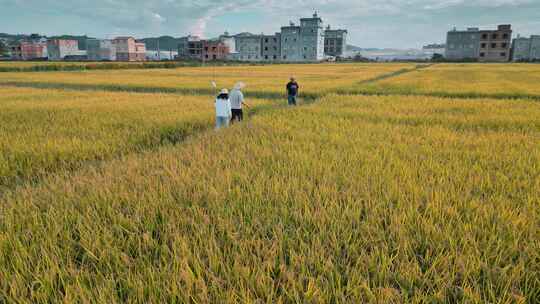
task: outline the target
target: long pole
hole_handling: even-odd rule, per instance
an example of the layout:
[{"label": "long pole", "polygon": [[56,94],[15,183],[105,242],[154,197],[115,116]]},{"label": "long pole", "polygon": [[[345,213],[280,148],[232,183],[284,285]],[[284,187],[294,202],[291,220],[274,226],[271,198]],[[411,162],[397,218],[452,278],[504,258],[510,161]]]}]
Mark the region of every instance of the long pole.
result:
[{"label": "long pole", "polygon": [[158,61],[161,61],[161,57],[160,46],[160,39],[158,36],[157,41],[157,45],[158,57]]}]

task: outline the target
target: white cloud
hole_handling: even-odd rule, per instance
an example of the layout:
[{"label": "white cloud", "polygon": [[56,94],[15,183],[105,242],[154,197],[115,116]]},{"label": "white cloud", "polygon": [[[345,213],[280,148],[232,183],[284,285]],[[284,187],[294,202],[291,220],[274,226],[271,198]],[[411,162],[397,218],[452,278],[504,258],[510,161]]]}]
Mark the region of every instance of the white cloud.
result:
[{"label": "white cloud", "polygon": [[[536,0],[310,0],[291,1],[287,0],[95,0],[91,1],[81,0],[0,0],[0,29],[12,29],[16,32],[46,32],[59,31],[87,33],[102,36],[120,32],[140,36],[162,34],[178,36],[190,33],[206,36],[226,30],[217,27],[216,19],[233,13],[237,15],[255,13],[264,19],[254,24],[228,25],[226,29],[233,32],[245,29],[255,32],[265,31],[278,31],[280,26],[300,17],[310,15],[315,8],[325,21],[337,26],[347,27],[350,31],[352,39],[360,41],[370,39],[375,43],[394,41],[400,44],[420,36],[416,31],[424,31],[427,42],[443,34],[452,25],[475,25],[513,22],[538,21],[540,17],[533,17],[535,7],[540,11],[540,1]],[[479,14],[476,18],[462,14],[471,10]],[[40,22],[41,19],[54,20],[54,24],[50,22]]]}]

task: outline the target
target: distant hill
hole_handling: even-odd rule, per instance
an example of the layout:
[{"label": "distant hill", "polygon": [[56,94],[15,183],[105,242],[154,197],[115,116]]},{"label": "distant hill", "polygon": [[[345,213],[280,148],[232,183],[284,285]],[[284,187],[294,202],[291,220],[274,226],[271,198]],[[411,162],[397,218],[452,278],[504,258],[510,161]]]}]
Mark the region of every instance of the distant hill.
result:
[{"label": "distant hill", "polygon": [[361,48],[357,46],[351,45],[347,45],[347,47],[346,47],[348,52],[358,52],[362,51],[362,48]]},{"label": "distant hill", "polygon": [[31,35],[23,34],[16,34],[0,33],[0,39],[3,39],[10,42],[10,43],[15,42],[17,42],[23,40],[36,39],[36,40],[41,38],[46,36],[44,36],[37,34],[29,34]]}]

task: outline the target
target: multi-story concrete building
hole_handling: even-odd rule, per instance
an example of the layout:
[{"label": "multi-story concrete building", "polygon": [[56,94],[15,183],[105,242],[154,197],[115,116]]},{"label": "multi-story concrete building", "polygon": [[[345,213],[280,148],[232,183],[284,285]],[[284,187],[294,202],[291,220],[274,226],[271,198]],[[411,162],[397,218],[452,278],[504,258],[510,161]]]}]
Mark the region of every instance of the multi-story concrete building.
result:
[{"label": "multi-story concrete building", "polygon": [[512,47],[512,61],[533,61],[540,60],[540,35],[533,35],[529,38],[519,37],[513,40]]},{"label": "multi-story concrete building", "polygon": [[84,55],[85,52],[79,50],[78,42],[77,40],[55,39],[51,39],[47,41],[47,48],[48,56],[49,60],[63,60],[67,56],[77,56]]},{"label": "multi-story concrete building", "polygon": [[138,42],[132,37],[118,37],[112,40],[116,50],[116,60],[121,61],[146,61],[146,48],[145,43]]},{"label": "multi-story concrete building", "polygon": [[116,56],[116,47],[112,40],[88,39],[87,42],[87,56],[88,60],[93,61],[116,61],[117,57]]},{"label": "multi-story concrete building", "polygon": [[242,33],[235,36],[236,43],[236,50],[237,52],[234,59],[244,61],[262,61],[261,55],[262,56],[261,50],[262,44],[262,35],[256,35],[248,33]]},{"label": "multi-story concrete building", "polygon": [[330,56],[339,57],[343,57],[345,53],[347,44],[347,39],[348,31],[341,29],[331,29],[331,25],[328,25],[325,31],[324,36],[324,54]]},{"label": "multi-story concrete building", "polygon": [[282,27],[281,38],[281,56],[283,61],[319,61],[324,59],[324,32],[322,19],[315,13],[312,18],[302,18],[299,27],[292,23],[288,26]]},{"label": "multi-story concrete building", "polygon": [[12,59],[19,60],[29,60],[46,59],[48,56],[47,47],[47,43],[43,42],[23,42],[25,41],[14,44],[10,47],[11,55]]},{"label": "multi-story concrete building", "polygon": [[484,30],[480,31],[480,38],[479,61],[484,62],[507,62],[510,60],[511,46],[511,40],[512,32],[511,25],[499,25],[497,30]]},{"label": "multi-story concrete building", "polygon": [[478,28],[469,28],[465,31],[459,31],[455,30],[448,32],[445,54],[446,58],[452,60],[477,60],[483,62],[502,62],[509,61],[510,55],[510,44],[512,32],[511,25],[499,25],[497,30],[481,30]]},{"label": "multi-story concrete building", "polygon": [[218,39],[214,40],[207,40],[203,41],[203,48],[202,57],[204,61],[223,60],[227,59],[230,52],[229,46],[222,41]]},{"label": "multi-story concrete building", "polygon": [[204,41],[200,40],[196,41],[189,41],[188,44],[188,54],[189,58],[195,59],[202,60],[203,53],[203,49]]},{"label": "multi-story concrete building", "polygon": [[273,35],[262,35],[261,40],[261,59],[264,61],[281,61],[281,33],[277,33]]},{"label": "multi-story concrete building", "polygon": [[302,46],[302,55],[304,60],[311,61],[319,61],[324,59],[324,35],[323,22],[321,18],[315,12],[312,18],[301,18],[301,25]]},{"label": "multi-story concrete building", "polygon": [[185,37],[180,38],[180,41],[178,47],[178,57],[184,59],[193,58],[197,59],[201,59],[202,55],[202,43],[200,37],[190,35]]},{"label": "multi-story concrete building", "polygon": [[479,28],[469,28],[465,31],[459,31],[455,30],[448,32],[447,36],[447,40],[445,54],[447,59],[454,60],[477,60],[479,56],[480,38]]},{"label": "multi-story concrete building", "polygon": [[223,33],[225,34],[219,36],[219,40],[226,44],[229,48],[229,52],[232,53],[236,53],[236,41],[235,36],[231,35],[227,32]]},{"label": "multi-story concrete building", "polygon": [[303,61],[302,53],[301,51],[302,47],[302,43],[301,41],[302,37],[301,32],[301,27],[296,25],[292,21],[289,26],[285,26],[281,28],[281,61]]}]

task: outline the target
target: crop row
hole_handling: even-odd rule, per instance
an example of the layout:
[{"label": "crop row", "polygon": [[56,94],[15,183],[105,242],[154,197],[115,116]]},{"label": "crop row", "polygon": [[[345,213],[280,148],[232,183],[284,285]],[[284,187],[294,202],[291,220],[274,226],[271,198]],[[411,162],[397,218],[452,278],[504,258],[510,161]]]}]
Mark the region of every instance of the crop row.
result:
[{"label": "crop row", "polygon": [[0,289],[0,303],[26,299],[30,302],[260,302],[272,303],[299,302],[328,303],[453,302],[491,303],[533,302],[540,296],[540,245],[537,228],[540,224],[540,182],[539,107],[532,101],[438,99],[426,97],[331,96],[297,109],[274,109],[224,131],[202,133],[183,145],[163,147],[148,153],[131,155],[96,166],[87,166],[78,172],[47,178],[37,185],[29,185],[7,193],[0,201]]}]

